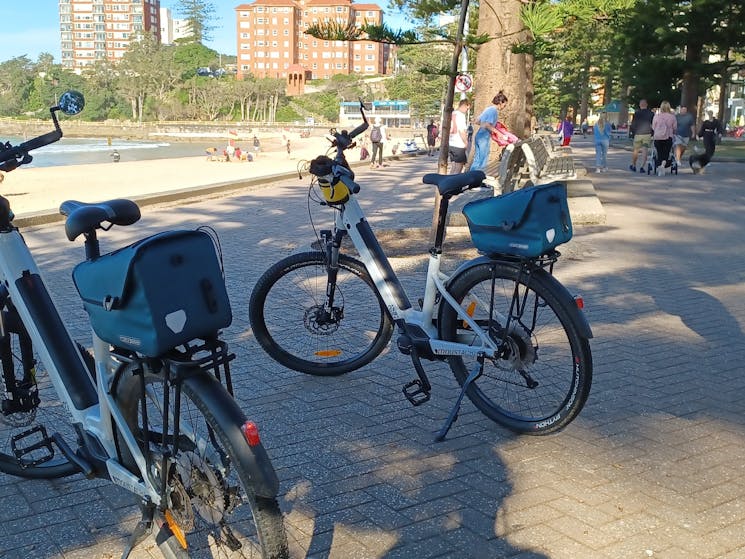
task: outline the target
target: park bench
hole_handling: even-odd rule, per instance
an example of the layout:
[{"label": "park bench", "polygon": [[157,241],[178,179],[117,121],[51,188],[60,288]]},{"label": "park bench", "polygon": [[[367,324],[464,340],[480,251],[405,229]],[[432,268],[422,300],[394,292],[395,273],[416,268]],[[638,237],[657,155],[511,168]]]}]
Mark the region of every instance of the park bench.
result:
[{"label": "park bench", "polygon": [[556,180],[568,180],[578,178],[573,157],[560,151],[553,152],[541,136],[534,136],[520,143],[526,161],[530,177],[530,181],[534,184],[542,184]]},{"label": "park bench", "polygon": [[[486,170],[487,180],[484,182],[493,186],[499,186],[502,193],[507,193],[519,188],[521,184],[527,177],[527,169],[525,156],[521,148],[522,140],[505,147],[500,158],[491,161]],[[489,178],[494,176],[496,180]]]}]

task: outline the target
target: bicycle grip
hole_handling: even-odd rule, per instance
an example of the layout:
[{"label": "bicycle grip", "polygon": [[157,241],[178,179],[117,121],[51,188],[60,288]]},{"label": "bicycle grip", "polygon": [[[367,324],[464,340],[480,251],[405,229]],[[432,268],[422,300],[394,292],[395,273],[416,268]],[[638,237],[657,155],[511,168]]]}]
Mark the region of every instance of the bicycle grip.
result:
[{"label": "bicycle grip", "polygon": [[354,138],[366,130],[369,126],[368,122],[364,121],[362,121],[364,122],[350,132],[349,135],[350,138]]},{"label": "bicycle grip", "polygon": [[340,175],[339,180],[354,194],[358,194],[361,188],[360,185],[353,180],[350,176],[344,175]]}]

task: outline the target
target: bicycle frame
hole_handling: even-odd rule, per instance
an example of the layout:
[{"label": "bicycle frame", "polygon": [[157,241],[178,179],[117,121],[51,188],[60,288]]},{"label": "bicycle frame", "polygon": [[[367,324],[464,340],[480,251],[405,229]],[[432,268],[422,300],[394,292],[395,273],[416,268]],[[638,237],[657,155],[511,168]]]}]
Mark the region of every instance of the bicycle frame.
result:
[{"label": "bicycle frame", "polygon": [[[145,458],[110,393],[110,388],[117,369],[121,364],[112,353],[108,344],[93,334],[93,343],[96,377],[95,385],[77,347],[65,326],[43,280],[31,253],[18,230],[11,226],[0,231],[0,279],[7,287],[11,300],[28,332],[33,344],[58,396],[70,415],[72,424],[79,427],[86,439],[84,444],[96,444],[104,451],[107,473],[112,482],[158,505],[161,501],[159,490],[150,482]],[[139,468],[141,479],[133,474],[118,462],[114,438],[114,425],[110,419],[113,418],[119,433]]]},{"label": "bicycle frame", "polygon": [[[449,277],[440,271],[441,257],[438,251],[431,250],[429,260],[421,312],[413,308],[400,281],[396,275],[356,199],[350,194],[349,200],[342,205],[335,214],[335,231],[344,231],[349,235],[379,294],[394,321],[418,327],[427,334],[432,353],[438,356],[463,355],[496,357],[498,346],[483,331],[448,292],[445,283]],[[440,340],[433,321],[438,294],[457,311],[458,317],[468,324],[472,331],[481,341],[481,345],[476,346]]]}]

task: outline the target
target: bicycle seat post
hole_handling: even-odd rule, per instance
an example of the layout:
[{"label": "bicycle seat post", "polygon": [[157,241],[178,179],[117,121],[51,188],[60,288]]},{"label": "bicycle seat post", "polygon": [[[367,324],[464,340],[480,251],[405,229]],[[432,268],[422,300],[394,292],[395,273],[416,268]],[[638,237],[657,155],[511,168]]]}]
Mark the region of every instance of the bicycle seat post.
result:
[{"label": "bicycle seat post", "polygon": [[436,189],[433,214],[431,236],[430,241],[432,245],[431,251],[435,254],[441,254],[444,240],[449,202],[449,197],[444,197]]},{"label": "bicycle seat post", "polygon": [[95,229],[92,229],[84,234],[85,240],[84,244],[85,250],[86,260],[92,260],[98,258],[100,255],[100,246]]}]

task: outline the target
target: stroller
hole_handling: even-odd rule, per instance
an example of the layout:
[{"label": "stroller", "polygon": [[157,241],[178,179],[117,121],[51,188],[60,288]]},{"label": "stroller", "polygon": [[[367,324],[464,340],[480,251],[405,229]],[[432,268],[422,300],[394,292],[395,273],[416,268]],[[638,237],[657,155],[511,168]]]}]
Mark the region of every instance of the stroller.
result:
[{"label": "stroller", "polygon": [[[664,173],[662,165],[663,161],[660,160],[656,147],[653,140],[650,150],[647,162],[647,174],[657,174],[661,176],[660,172]],[[668,154],[667,160],[668,164],[667,166],[672,174],[678,175],[678,166],[674,154],[674,144]]]}]

